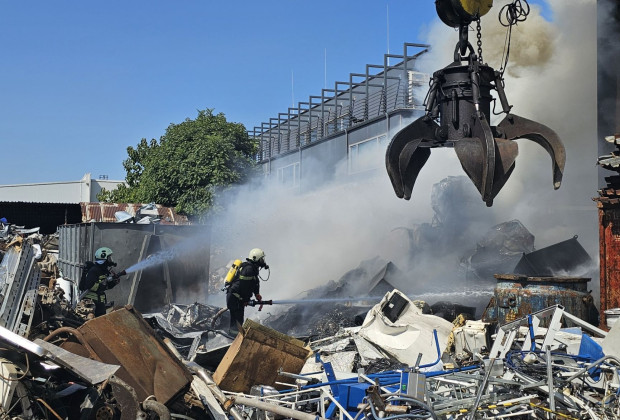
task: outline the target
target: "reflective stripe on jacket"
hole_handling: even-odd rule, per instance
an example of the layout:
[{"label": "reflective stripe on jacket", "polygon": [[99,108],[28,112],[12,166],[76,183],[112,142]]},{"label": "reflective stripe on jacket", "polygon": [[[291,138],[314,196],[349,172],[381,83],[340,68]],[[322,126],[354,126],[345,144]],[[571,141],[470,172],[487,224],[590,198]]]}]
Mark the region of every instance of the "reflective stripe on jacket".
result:
[{"label": "reflective stripe on jacket", "polygon": [[244,261],[239,268],[238,273],[232,281],[229,290],[230,293],[242,301],[246,302],[249,301],[253,294],[259,294],[259,287],[260,287],[258,275],[259,271],[259,267],[251,261]]},{"label": "reflective stripe on jacket", "polygon": [[107,276],[104,274],[100,275],[95,283],[88,291],[84,296],[84,298],[92,299],[92,300],[101,302],[102,303],[106,303],[105,287],[102,287],[102,283],[106,280]]}]

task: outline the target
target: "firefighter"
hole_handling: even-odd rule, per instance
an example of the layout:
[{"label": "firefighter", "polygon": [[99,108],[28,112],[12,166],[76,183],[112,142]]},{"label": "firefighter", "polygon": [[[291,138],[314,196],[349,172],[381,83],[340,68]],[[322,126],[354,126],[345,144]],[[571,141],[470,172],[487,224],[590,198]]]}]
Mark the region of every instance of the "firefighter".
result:
[{"label": "firefighter", "polygon": [[226,304],[230,312],[230,332],[233,333],[238,331],[244,320],[244,310],[253,294],[258,302],[262,301],[262,297],[260,293],[259,271],[261,268],[270,269],[265,260],[265,254],[263,249],[255,248],[250,251],[249,256],[239,267],[235,275],[227,288]]},{"label": "firefighter", "polygon": [[120,281],[120,277],[126,273],[124,271],[118,274],[111,271],[111,268],[117,265],[112,259],[112,250],[107,247],[102,247],[97,249],[94,255],[95,259],[94,263],[87,273],[83,287],[85,292],[81,298],[90,299],[95,303],[95,318],[105,314],[107,301],[105,291],[114,288]]}]

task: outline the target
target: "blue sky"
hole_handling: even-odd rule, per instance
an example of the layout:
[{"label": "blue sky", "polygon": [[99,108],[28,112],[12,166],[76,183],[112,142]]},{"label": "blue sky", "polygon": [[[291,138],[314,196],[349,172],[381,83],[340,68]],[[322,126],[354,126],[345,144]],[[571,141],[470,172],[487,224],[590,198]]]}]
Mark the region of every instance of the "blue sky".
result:
[{"label": "blue sky", "polygon": [[[77,180],[90,171],[94,177],[104,173],[111,179],[123,179],[125,175],[122,165],[128,146],[134,146],[143,138],[159,138],[169,124],[195,117],[198,109],[212,108],[225,114],[229,121],[241,122],[249,129],[287,109],[292,103],[320,93],[326,82],[330,88],[336,80],[347,80],[350,72],[363,72],[366,63],[381,63],[388,48],[388,11],[390,53],[402,53],[403,42],[424,42],[428,27],[436,18],[434,0],[333,1],[324,0],[302,1],[158,1],[55,2],[43,1],[18,2],[1,0],[0,32],[2,64],[0,68],[0,142],[3,158],[0,167],[0,184]],[[446,35],[453,36],[450,29],[446,26]]]}]

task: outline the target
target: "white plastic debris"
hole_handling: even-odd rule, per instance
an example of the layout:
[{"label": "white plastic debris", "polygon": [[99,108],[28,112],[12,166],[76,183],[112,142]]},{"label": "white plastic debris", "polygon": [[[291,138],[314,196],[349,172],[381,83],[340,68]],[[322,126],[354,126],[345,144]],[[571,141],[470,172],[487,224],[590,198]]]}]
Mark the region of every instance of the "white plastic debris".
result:
[{"label": "white plastic debris", "polygon": [[419,366],[439,364],[440,355],[445,348],[448,337],[453,327],[452,323],[442,318],[432,315],[423,314],[406,295],[396,289],[386,294],[382,300],[369,311],[359,332],[361,336],[387,353],[400,362],[413,367],[418,360],[418,355],[422,354]]}]

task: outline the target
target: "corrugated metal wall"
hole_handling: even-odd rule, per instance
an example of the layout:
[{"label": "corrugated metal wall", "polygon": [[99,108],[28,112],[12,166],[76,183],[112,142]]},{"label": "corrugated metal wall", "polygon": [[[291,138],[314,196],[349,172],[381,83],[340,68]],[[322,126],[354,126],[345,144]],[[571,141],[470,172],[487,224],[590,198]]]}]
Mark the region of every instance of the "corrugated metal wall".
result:
[{"label": "corrugated metal wall", "polygon": [[114,301],[116,305],[133,304],[140,312],[147,312],[158,309],[170,302],[182,303],[205,302],[207,298],[210,248],[210,230],[208,226],[201,225],[181,226],[152,224],[148,225],[109,223],[98,222],[94,223],[59,226],[59,255],[58,264],[63,276],[75,282],[77,287],[84,261],[93,260],[95,250],[103,246],[111,248],[114,252],[113,259],[117,264],[117,272],[128,268],[152,256],[157,256],[158,252],[174,250],[174,257],[164,263],[131,274],[123,278],[118,286],[107,292],[108,301]]}]

